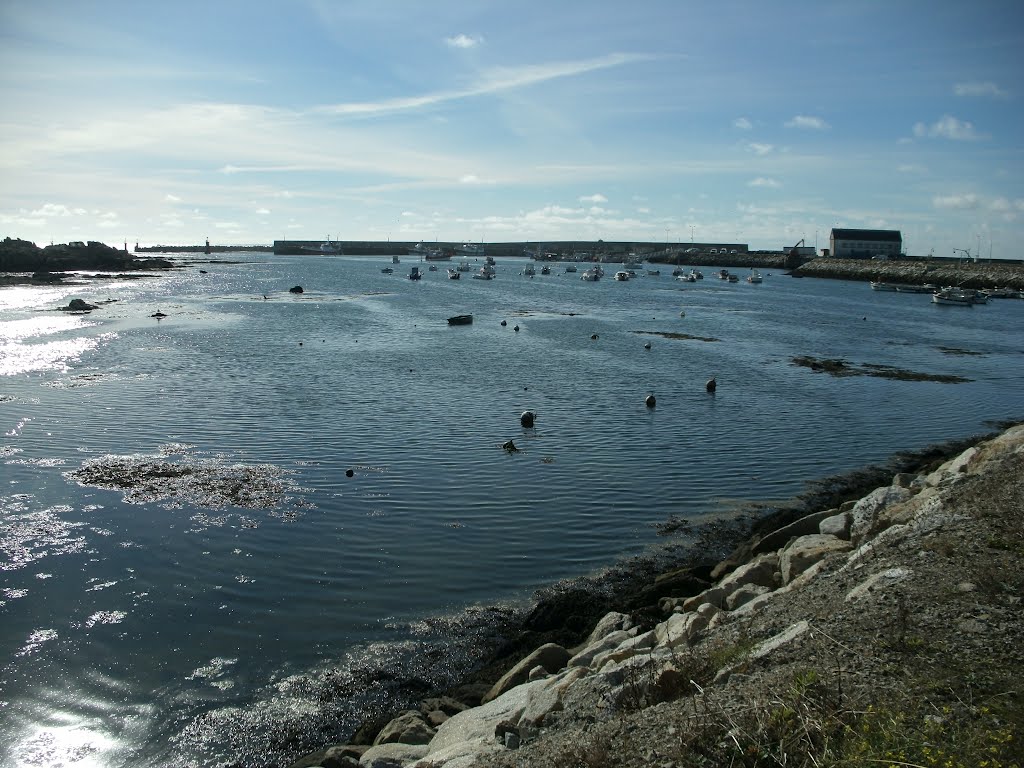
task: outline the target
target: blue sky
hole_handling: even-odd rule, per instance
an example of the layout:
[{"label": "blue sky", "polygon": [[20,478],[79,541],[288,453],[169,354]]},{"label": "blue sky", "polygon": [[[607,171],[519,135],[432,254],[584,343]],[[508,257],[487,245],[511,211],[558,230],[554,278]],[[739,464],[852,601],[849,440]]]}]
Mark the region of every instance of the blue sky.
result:
[{"label": "blue sky", "polygon": [[752,248],[778,248],[800,240],[825,247],[832,226],[900,229],[910,254],[952,255],[953,247],[1017,259],[1024,239],[1024,3],[988,1],[743,2],[520,0],[345,1],[189,0],[2,0],[0,15],[0,234],[47,243],[90,238],[116,244],[268,243],[275,239],[368,239],[478,241],[585,239],[749,243]]}]

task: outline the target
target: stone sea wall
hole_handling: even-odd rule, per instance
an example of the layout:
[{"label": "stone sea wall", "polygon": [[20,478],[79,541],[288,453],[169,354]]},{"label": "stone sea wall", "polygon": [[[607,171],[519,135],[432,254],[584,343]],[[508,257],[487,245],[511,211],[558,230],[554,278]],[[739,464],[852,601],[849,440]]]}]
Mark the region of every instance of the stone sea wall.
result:
[{"label": "stone sea wall", "polygon": [[916,285],[931,284],[937,286],[962,285],[969,288],[981,289],[1003,287],[1024,290],[1024,265],[1017,263],[972,263],[909,261],[882,261],[851,259],[820,258],[808,262],[793,270],[793,275],[824,278],[901,283]]}]

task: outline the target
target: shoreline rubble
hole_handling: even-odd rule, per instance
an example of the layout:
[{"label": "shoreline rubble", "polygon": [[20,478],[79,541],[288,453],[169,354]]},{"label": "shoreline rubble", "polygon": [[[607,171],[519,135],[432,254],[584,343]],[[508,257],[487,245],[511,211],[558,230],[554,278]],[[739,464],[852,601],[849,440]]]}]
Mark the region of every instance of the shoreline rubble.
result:
[{"label": "shoreline rubble", "polygon": [[[813,660],[822,637],[834,638],[847,623],[853,631],[882,632],[884,628],[871,626],[873,608],[896,600],[901,607],[932,539],[970,521],[970,483],[994,488],[1019,512],[1024,483],[1018,470],[1024,465],[1024,425],[1015,425],[998,434],[959,443],[938,459],[933,455],[913,471],[898,471],[872,490],[833,506],[784,511],[756,522],[749,537],[713,567],[682,568],[660,576],[664,589],[646,592],[635,604],[653,601],[658,615],[613,610],[604,614],[578,644],[537,643],[498,678],[477,677],[461,688],[433,697],[346,744],[336,744],[292,762],[289,768],[474,768],[557,764],[599,733],[617,734],[616,720],[626,717],[648,735],[647,750],[662,750],[669,737],[657,727],[663,718],[692,719],[699,698],[749,703],[744,685],[808,655]],[[646,765],[635,736],[614,753],[615,735],[609,735],[609,761],[580,764]],[[703,657],[705,682],[698,686],[692,664]],[[846,658],[847,676],[856,677],[860,660]],[[727,658],[720,655],[722,646],[735,649]],[[862,683],[874,690],[869,671]],[[1013,628],[1024,628],[1023,618]]]}]

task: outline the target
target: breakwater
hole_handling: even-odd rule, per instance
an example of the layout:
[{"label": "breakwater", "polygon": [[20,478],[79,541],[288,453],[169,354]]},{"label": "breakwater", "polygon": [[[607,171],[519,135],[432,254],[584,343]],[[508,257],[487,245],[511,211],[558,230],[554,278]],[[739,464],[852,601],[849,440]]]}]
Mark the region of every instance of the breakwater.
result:
[{"label": "breakwater", "polygon": [[932,284],[937,286],[956,285],[978,289],[1002,287],[1024,290],[1024,264],[1017,262],[999,263],[995,262],[882,261],[821,258],[804,263],[790,273],[799,277],[815,277],[850,280],[891,282],[917,285]]}]

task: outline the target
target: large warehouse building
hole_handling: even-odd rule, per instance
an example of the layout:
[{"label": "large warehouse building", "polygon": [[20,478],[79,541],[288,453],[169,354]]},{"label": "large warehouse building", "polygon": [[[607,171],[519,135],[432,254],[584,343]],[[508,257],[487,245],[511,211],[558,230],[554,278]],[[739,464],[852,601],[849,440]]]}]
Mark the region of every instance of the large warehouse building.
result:
[{"label": "large warehouse building", "polygon": [[895,230],[832,229],[830,237],[830,256],[837,258],[898,258],[902,251],[902,240],[901,231]]}]

